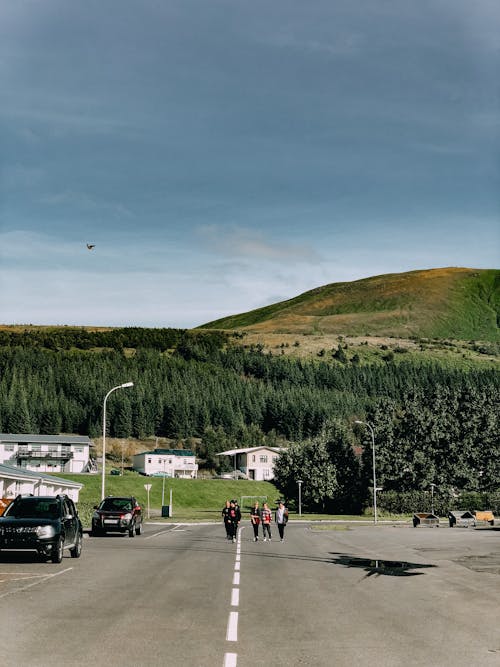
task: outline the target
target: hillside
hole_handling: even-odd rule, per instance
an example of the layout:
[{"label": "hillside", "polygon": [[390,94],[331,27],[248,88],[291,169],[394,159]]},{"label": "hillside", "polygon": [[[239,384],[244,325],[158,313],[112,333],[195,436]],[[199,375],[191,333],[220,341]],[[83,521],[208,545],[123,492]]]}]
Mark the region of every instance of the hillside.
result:
[{"label": "hillside", "polygon": [[294,298],[255,310],[224,318],[202,325],[202,329],[236,329],[255,333],[326,334],[362,336],[449,338],[467,340],[500,341],[500,270],[457,268],[443,268],[377,276],[352,282],[335,283],[313,289]]}]

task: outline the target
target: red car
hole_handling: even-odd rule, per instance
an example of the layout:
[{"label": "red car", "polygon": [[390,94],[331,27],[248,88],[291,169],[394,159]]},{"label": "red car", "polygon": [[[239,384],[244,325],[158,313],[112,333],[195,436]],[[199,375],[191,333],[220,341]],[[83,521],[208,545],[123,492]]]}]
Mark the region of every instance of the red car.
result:
[{"label": "red car", "polygon": [[128,532],[129,536],[140,535],[142,531],[142,513],[141,508],[137,500],[133,497],[123,497],[107,496],[99,505],[94,507],[94,512],[92,518],[92,525],[91,534],[94,536],[104,535],[108,532],[117,532],[124,533]]}]

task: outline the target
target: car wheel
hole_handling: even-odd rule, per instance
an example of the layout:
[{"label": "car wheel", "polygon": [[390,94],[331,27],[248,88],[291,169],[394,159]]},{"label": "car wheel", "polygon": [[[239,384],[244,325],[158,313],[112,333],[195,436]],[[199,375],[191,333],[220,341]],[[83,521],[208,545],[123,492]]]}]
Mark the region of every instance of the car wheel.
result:
[{"label": "car wheel", "polygon": [[63,558],[63,554],[64,542],[61,536],[54,545],[52,550],[51,559],[53,563],[61,563]]},{"label": "car wheel", "polygon": [[142,529],[142,524],[138,524],[140,525],[136,525],[135,532],[136,535],[141,535]]},{"label": "car wheel", "polygon": [[75,545],[71,550],[70,548],[70,553],[72,558],[79,558],[81,554],[82,548],[82,537],[80,533],[78,533],[76,539]]},{"label": "car wheel", "polygon": [[135,533],[134,531],[135,527],[134,525],[129,529],[128,533],[129,537],[134,537]]}]

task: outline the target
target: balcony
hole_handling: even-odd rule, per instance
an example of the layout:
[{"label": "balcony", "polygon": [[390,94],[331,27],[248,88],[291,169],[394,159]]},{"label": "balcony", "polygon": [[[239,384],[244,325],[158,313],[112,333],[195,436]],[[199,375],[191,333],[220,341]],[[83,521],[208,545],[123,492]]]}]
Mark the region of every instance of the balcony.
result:
[{"label": "balcony", "polygon": [[34,450],[26,448],[19,448],[17,455],[17,459],[36,459],[59,460],[67,461],[73,458],[73,453],[70,449],[65,449],[50,451],[46,451]]}]

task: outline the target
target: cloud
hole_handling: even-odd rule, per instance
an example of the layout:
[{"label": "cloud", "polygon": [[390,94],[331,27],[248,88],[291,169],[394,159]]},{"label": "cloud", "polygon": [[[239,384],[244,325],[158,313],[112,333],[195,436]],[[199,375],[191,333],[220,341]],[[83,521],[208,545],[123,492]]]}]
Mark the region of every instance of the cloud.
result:
[{"label": "cloud", "polygon": [[214,224],[199,226],[196,230],[197,234],[205,243],[207,249],[216,254],[226,256],[245,257],[250,259],[268,261],[295,261],[307,263],[316,263],[321,261],[321,255],[311,246],[304,243],[298,244],[279,239],[268,239],[259,231],[241,227]]}]

